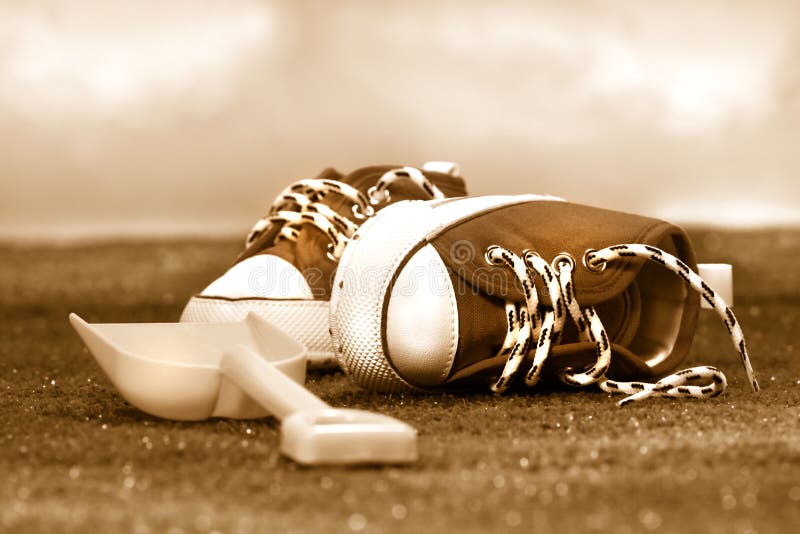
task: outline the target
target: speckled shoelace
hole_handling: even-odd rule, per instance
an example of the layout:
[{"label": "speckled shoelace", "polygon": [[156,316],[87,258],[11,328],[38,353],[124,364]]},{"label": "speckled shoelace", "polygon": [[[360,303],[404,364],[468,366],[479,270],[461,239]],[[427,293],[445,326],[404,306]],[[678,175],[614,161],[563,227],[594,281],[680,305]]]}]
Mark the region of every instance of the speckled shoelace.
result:
[{"label": "speckled shoelace", "polygon": [[[596,343],[597,356],[595,363],[580,372],[567,368],[559,375],[560,381],[573,386],[587,386],[596,383],[603,391],[629,395],[617,403],[621,406],[651,397],[694,398],[711,398],[720,394],[728,387],[725,375],[717,368],[709,366],[694,367],[674,373],[654,383],[640,382],[619,382],[606,379],[605,375],[611,363],[611,345],[602,322],[592,306],[581,308],[575,297],[572,278],[576,265],[574,258],[567,254],[559,254],[550,264],[535,252],[525,251],[521,257],[502,247],[494,245],[486,250],[485,257],[488,264],[504,266],[512,270],[521,283],[525,299],[525,306],[510,302],[505,303],[509,329],[498,355],[507,355],[506,363],[499,379],[490,387],[495,393],[503,393],[509,388],[532,344],[536,343],[533,362],[525,377],[525,384],[532,387],[539,381],[542,369],[553,344],[558,344],[569,314],[577,328],[580,341]],[[607,264],[623,258],[636,257],[660,264],[679,276],[715,310],[727,328],[731,339],[738,352],[753,390],[759,390],[749,358],[743,333],[735,316],[722,297],[681,260],[655,247],[636,244],[620,244],[601,249],[587,251],[583,259],[583,266],[592,272],[602,272]],[[553,307],[540,306],[532,276],[540,276],[546,287]],[[707,385],[696,385],[697,380],[711,379]]]},{"label": "speckled shoelace", "polygon": [[334,192],[343,196],[352,203],[352,210],[355,220],[361,221],[374,215],[376,206],[387,203],[391,200],[390,186],[399,179],[409,179],[415,183],[433,199],[441,199],[446,196],[418,169],[411,167],[403,167],[388,171],[379,178],[374,186],[369,188],[366,195],[357,189],[340,181],[325,179],[311,179],[301,180],[287,187],[275,199],[268,213],[253,226],[245,241],[247,248],[273,224],[278,223],[284,224],[274,239],[284,239],[296,241],[301,226],[308,224],[316,227],[326,234],[331,241],[327,253],[328,257],[337,262],[347,243],[361,224],[338,213],[324,203],[324,197],[328,194]]}]

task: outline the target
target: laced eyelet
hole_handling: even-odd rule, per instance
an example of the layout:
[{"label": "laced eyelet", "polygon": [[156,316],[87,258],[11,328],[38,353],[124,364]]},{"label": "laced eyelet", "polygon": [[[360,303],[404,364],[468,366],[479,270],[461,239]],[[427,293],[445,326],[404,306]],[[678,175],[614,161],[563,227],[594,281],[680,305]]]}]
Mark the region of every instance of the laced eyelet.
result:
[{"label": "laced eyelet", "polygon": [[605,270],[607,266],[607,262],[603,260],[600,264],[596,266],[592,266],[589,262],[588,258],[592,253],[598,252],[594,249],[587,249],[582,259],[583,266],[589,271],[596,274],[600,274]]},{"label": "laced eyelet", "polygon": [[367,206],[366,211],[362,212],[358,204],[352,204],[352,210],[354,217],[358,220],[364,220],[373,216],[375,212],[374,208],[371,206]]},{"label": "laced eyelet", "polygon": [[573,256],[567,252],[563,252],[556,255],[551,262],[551,266],[557,273],[561,271],[560,266],[563,263],[568,263],[573,272],[576,266],[576,262]]},{"label": "laced eyelet", "polygon": [[493,266],[497,264],[491,259],[490,254],[495,249],[500,248],[496,245],[492,245],[488,247],[487,248],[484,253],[484,258],[486,263]]},{"label": "laced eyelet", "polygon": [[332,243],[328,243],[326,251],[326,255],[328,259],[336,263],[340,262],[339,261],[339,257],[338,259],[334,254],[334,247]]},{"label": "laced eyelet", "polygon": [[371,204],[374,206],[383,203],[387,203],[391,200],[391,196],[388,190],[384,190],[382,196],[378,197],[376,196],[378,193],[377,186],[371,186],[367,191],[367,195]]},{"label": "laced eyelet", "polygon": [[521,256],[523,260],[523,261],[529,268],[531,265],[529,258],[529,257],[533,256],[540,257],[541,259],[541,255],[537,252],[533,250],[529,249],[525,249],[524,251],[523,249]]}]

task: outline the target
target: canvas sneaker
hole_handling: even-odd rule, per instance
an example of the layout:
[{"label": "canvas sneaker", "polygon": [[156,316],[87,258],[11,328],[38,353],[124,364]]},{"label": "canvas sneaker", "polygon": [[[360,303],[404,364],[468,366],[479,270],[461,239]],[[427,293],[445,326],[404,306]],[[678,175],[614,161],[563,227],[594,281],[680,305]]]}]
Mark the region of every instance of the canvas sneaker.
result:
[{"label": "canvas sneaker", "polygon": [[189,300],[181,316],[183,322],[222,322],[242,320],[251,310],[281,328],[307,346],[310,366],[324,366],[335,363],[328,330],[328,301],[330,297],[332,276],[345,247],[360,225],[384,207],[400,200],[417,199],[443,199],[467,194],[457,164],[446,162],[428,162],[421,168],[388,165],[365,167],[346,175],[329,168],[313,179],[301,180],[291,185],[278,195],[267,215],[258,221],[247,237],[245,247],[230,269]]},{"label": "canvas sneaker", "polygon": [[343,254],[334,282],[330,319],[334,347],[342,368],[365,387],[384,392],[411,390],[435,391],[482,387],[501,393],[516,383],[533,387],[542,380],[581,386],[596,384],[608,392],[628,393],[623,403],[651,396],[708,397],[719,394],[726,386],[724,374],[708,365],[674,373],[687,354],[695,331],[701,297],[720,315],[743,362],[753,388],[757,390],[740,325],[722,297],[699,276],[692,244],[683,229],[661,220],[571,203],[550,196],[516,195],[398,203],[378,214],[354,234],[352,243]]}]

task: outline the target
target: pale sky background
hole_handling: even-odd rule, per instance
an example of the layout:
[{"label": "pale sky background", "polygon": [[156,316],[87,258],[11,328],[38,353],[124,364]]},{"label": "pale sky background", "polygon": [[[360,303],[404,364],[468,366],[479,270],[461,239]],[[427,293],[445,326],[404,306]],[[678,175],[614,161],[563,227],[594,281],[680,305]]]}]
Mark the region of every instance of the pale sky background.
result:
[{"label": "pale sky background", "polygon": [[326,2],[231,0],[210,2],[164,1],[7,1],[0,4],[0,238],[62,239],[117,235],[243,235],[283,186],[332,165],[344,170],[375,163],[420,163],[429,159],[459,160],[472,193],[551,193],[576,201],[690,222],[743,226],[800,223],[800,1],[730,2],[726,0],[655,2],[468,1]]}]

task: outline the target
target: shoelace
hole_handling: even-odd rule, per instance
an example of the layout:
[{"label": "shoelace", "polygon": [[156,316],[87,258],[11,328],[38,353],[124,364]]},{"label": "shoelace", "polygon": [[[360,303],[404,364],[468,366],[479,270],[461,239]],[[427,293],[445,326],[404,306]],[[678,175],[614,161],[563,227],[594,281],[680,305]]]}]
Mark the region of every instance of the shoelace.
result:
[{"label": "shoelace", "polygon": [[[512,270],[521,283],[525,300],[524,306],[513,302],[505,303],[509,328],[498,356],[508,356],[499,380],[490,387],[495,393],[502,393],[509,388],[534,340],[536,344],[532,364],[525,377],[525,384],[532,387],[539,381],[542,369],[550,353],[550,346],[559,343],[568,314],[576,325],[580,341],[595,343],[597,356],[595,363],[581,371],[566,368],[559,376],[560,380],[568,385],[585,386],[596,383],[603,391],[629,395],[617,404],[621,406],[650,397],[697,398],[710,398],[720,394],[727,388],[727,380],[719,369],[709,366],[695,367],[674,373],[654,383],[614,381],[604,378],[611,362],[611,346],[602,322],[592,306],[581,308],[576,299],[572,277],[576,267],[575,260],[569,254],[561,254],[555,257],[551,265],[535,252],[525,251],[521,257],[504,248],[494,245],[486,249],[485,258],[489,264],[504,266]],[[592,272],[602,272],[608,264],[621,258],[636,257],[658,263],[679,276],[713,308],[721,318],[740,357],[753,390],[759,390],[749,358],[743,333],[735,316],[722,297],[681,260],[655,247],[636,244],[621,244],[602,249],[587,251],[583,259],[584,266]],[[550,296],[552,307],[540,306],[532,275],[541,277]],[[711,379],[707,385],[696,385],[697,380]]]},{"label": "shoelace", "polygon": [[246,249],[273,224],[280,223],[284,224],[274,240],[284,239],[296,242],[301,226],[308,224],[316,227],[326,234],[331,241],[326,255],[333,261],[338,261],[347,243],[361,225],[338,213],[324,203],[324,198],[332,192],[337,193],[352,203],[352,212],[355,219],[361,221],[374,215],[376,206],[390,202],[391,196],[389,188],[396,181],[403,178],[410,179],[434,200],[446,197],[420,170],[412,167],[403,167],[388,171],[379,178],[375,185],[369,188],[366,195],[357,189],[340,181],[325,179],[311,179],[301,180],[287,187],[275,199],[268,213],[253,226],[245,241]]}]

